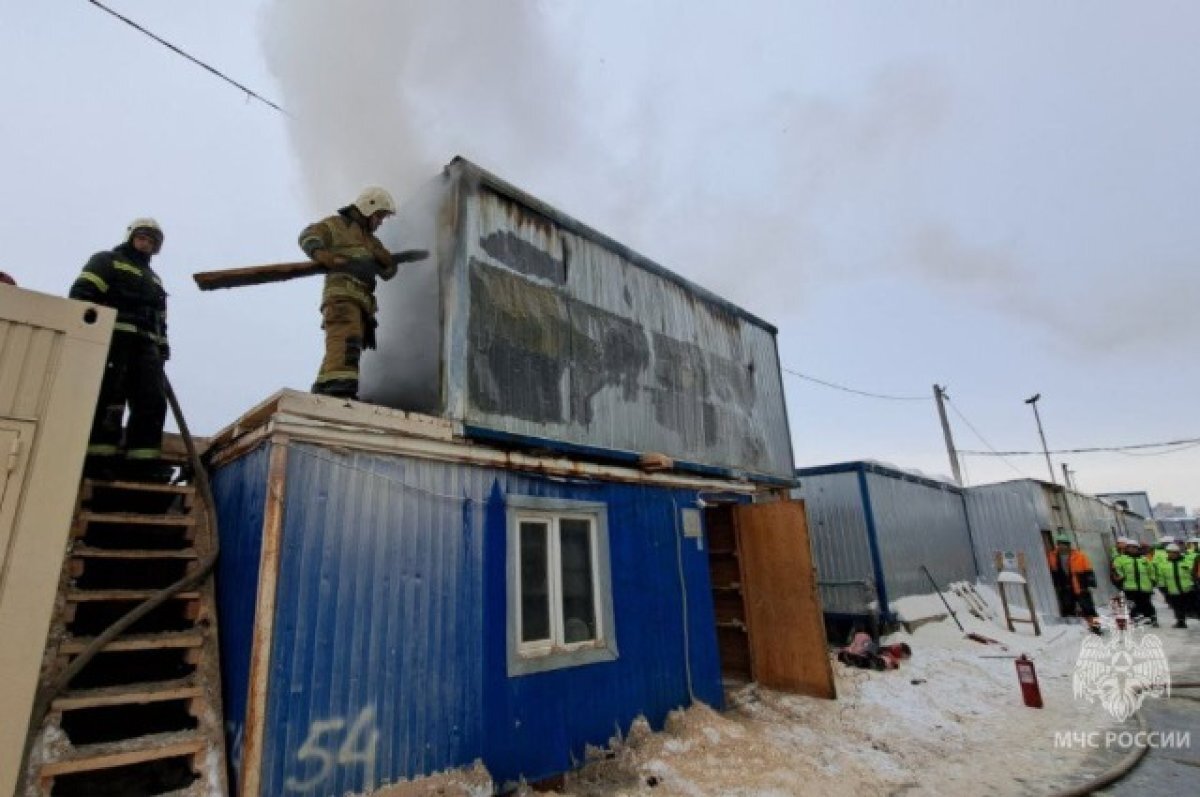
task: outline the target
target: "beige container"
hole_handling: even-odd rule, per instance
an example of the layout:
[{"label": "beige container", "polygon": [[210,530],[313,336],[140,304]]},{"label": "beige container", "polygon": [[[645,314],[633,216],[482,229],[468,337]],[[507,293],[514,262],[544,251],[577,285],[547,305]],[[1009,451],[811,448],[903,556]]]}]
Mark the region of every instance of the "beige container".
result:
[{"label": "beige container", "polygon": [[78,488],[82,465],[115,317],[114,310],[0,284],[0,719],[0,795],[13,795],[18,781],[20,762]]}]

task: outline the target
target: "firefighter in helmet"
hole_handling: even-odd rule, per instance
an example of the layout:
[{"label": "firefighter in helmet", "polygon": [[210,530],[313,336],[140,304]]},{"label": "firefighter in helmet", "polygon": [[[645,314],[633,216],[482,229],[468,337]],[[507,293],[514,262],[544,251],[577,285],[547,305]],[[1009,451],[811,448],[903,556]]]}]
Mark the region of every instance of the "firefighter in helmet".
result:
[{"label": "firefighter in helmet", "polygon": [[355,201],[333,215],[306,227],[298,241],[307,256],[328,269],[321,300],[322,325],[325,335],[325,354],[311,392],[347,398],[357,398],[359,379],[359,362],[363,348],[375,348],[374,336],[376,305],[374,293],[377,278],[391,279],[398,271],[390,253],[374,235],[385,219],[396,212],[395,202],[387,191],[378,187],[369,187],[361,192]]},{"label": "firefighter in helmet", "polygon": [[[95,478],[126,478],[156,481],[169,480],[172,470],[161,463],[162,434],[167,408],[164,386],[164,363],[170,356],[166,318],[166,292],[150,261],[160,251],[164,240],[163,230],[153,218],[137,218],[127,226],[125,240],[113,249],[93,254],[69,290],[69,297],[114,308],[117,315],[88,446],[85,474]],[[129,415],[122,440],[122,423],[127,407]]]}]

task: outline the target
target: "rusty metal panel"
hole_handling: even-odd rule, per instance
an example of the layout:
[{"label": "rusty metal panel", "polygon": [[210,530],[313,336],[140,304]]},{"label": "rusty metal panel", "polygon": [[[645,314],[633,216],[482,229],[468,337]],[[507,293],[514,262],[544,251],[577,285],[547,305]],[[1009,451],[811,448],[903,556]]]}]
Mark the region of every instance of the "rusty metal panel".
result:
[{"label": "rusty metal panel", "polygon": [[[622,452],[659,452],[683,462],[782,479],[791,477],[792,455],[774,327],[459,158],[448,167],[437,224],[427,227],[438,242],[440,335],[392,332],[385,317],[406,315],[397,284],[380,289],[380,351],[363,359],[364,398],[398,408],[435,411],[475,428],[516,436]],[[411,386],[414,372],[429,382],[433,372],[427,366],[405,373],[400,366],[415,348],[441,345],[440,399],[435,410]],[[417,327],[432,330],[432,304],[425,290],[425,322]]]}]

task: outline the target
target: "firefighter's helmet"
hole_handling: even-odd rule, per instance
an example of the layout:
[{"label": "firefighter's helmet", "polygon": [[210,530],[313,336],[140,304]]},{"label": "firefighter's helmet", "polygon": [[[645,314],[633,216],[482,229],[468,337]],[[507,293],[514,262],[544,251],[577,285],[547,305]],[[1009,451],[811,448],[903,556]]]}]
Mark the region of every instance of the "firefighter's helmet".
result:
[{"label": "firefighter's helmet", "polygon": [[164,240],[164,235],[161,227],[155,219],[148,217],[141,217],[133,220],[127,227],[127,232],[126,243],[131,242],[135,234],[141,233],[153,239],[155,243],[154,252],[156,254],[160,251]]},{"label": "firefighter's helmet", "polygon": [[353,204],[364,216],[369,217],[378,212],[383,211],[387,216],[396,213],[396,205],[390,193],[386,190],[377,186],[372,186],[363,190]]}]

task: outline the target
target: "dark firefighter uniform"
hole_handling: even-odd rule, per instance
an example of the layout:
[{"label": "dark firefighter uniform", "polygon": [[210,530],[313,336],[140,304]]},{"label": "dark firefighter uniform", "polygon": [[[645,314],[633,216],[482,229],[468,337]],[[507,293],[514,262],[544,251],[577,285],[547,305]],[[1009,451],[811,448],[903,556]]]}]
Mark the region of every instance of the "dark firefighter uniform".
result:
[{"label": "dark firefighter uniform", "polygon": [[[136,472],[155,470],[161,454],[162,433],[167,407],[164,389],[164,363],[169,357],[166,316],[166,294],[161,281],[149,264],[152,254],[134,248],[134,235],[155,238],[155,253],[162,242],[162,232],[151,219],[139,219],[130,226],[128,240],[112,250],[93,255],[71,288],[68,297],[115,308],[117,316],[87,451],[90,475],[115,476],[112,470],[121,464],[122,456]],[[122,419],[128,405],[129,419],[122,442]]]},{"label": "dark firefighter uniform", "polygon": [[322,326],[325,333],[325,353],[312,392],[348,398],[357,398],[360,358],[363,348],[374,348],[375,315],[377,308],[374,292],[377,278],[391,279],[397,270],[390,253],[373,234],[370,216],[358,208],[365,203],[361,196],[359,201],[306,228],[299,237],[300,246],[310,258],[329,267],[331,271],[325,278],[321,302]]}]

